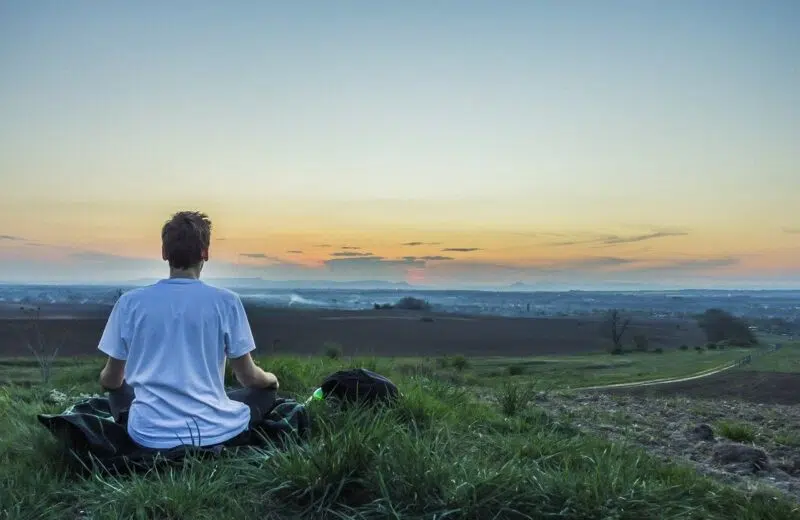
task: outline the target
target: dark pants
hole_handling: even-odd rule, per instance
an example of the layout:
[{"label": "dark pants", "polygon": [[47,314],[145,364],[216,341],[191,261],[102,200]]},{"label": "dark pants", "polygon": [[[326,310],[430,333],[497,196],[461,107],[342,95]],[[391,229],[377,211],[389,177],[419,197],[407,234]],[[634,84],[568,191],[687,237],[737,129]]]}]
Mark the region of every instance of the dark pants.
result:
[{"label": "dark pants", "polygon": [[[240,388],[227,391],[228,397],[232,400],[246,404],[250,409],[250,417],[249,429],[261,422],[274,407],[277,391],[273,389]],[[118,389],[109,391],[109,403],[112,414],[116,422],[127,422],[127,415],[135,396],[133,388],[124,381],[122,386]],[[228,443],[240,444],[249,437],[249,430],[232,439]]]}]

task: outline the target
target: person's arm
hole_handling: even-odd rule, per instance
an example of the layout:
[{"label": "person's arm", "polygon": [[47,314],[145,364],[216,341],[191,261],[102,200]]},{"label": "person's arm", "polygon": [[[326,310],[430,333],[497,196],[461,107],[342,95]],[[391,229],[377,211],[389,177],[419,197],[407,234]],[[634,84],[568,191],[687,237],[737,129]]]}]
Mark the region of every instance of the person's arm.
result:
[{"label": "person's arm", "polygon": [[121,299],[116,302],[112,310],[99,343],[99,350],[108,356],[105,366],[101,371],[99,381],[101,386],[107,390],[114,390],[119,388],[123,385],[125,365],[128,353],[128,346],[123,332],[126,319],[123,300]]},{"label": "person's arm", "polygon": [[250,388],[278,389],[279,385],[278,381],[275,375],[265,371],[256,365],[249,352],[238,358],[231,358],[230,361],[232,369],[236,378],[243,387]]},{"label": "person's arm", "polygon": [[235,296],[229,317],[227,329],[224,335],[226,343],[225,347],[234,375],[241,385],[247,388],[278,388],[278,381],[274,374],[265,371],[256,365],[250,353],[255,349],[255,343],[249,321],[240,298]]},{"label": "person's arm", "polygon": [[100,385],[106,390],[114,390],[118,389],[122,386],[124,379],[125,360],[116,359],[109,356],[105,365],[100,374]]}]

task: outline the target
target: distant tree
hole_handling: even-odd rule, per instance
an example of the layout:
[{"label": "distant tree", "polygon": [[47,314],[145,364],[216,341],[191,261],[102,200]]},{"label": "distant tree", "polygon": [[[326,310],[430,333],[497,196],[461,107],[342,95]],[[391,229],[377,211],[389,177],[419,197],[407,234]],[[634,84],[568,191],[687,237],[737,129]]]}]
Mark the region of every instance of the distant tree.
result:
[{"label": "distant tree", "polygon": [[338,343],[332,342],[325,342],[323,346],[323,352],[326,357],[333,360],[341,359],[343,353],[342,348]]},{"label": "distant tree", "polygon": [[457,355],[452,358],[451,364],[456,370],[460,372],[464,370],[469,367],[469,362],[465,356],[461,355]]},{"label": "distant tree", "polygon": [[393,305],[395,309],[407,310],[426,311],[430,310],[431,308],[430,304],[426,301],[418,298],[410,297],[405,297],[400,300]]},{"label": "distant tree", "polygon": [[754,333],[750,328],[747,322],[721,309],[708,309],[704,313],[697,317],[699,327],[703,330],[706,335],[708,342],[717,343],[724,341],[728,342],[733,345],[744,346],[751,346],[758,343],[757,339]]},{"label": "distant tree", "polygon": [[622,351],[622,340],[631,322],[631,319],[627,317],[623,317],[618,309],[611,309],[608,313],[601,325],[601,334],[611,340],[615,351]]}]

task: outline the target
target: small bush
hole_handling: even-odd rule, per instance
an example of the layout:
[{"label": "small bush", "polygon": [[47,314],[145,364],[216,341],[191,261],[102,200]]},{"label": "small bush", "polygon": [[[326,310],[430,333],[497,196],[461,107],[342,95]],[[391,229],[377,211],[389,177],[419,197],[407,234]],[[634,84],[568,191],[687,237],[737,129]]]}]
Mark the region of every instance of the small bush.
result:
[{"label": "small bush", "polygon": [[446,368],[450,365],[450,360],[446,357],[441,357],[436,359],[436,367],[442,369]]},{"label": "small bush", "polygon": [[431,309],[430,304],[426,301],[418,298],[410,297],[404,297],[396,303],[393,307],[397,309],[406,310],[415,310],[426,311]]},{"label": "small bush", "polygon": [[711,350],[716,350],[718,347],[716,343],[709,342],[706,346],[706,349]]},{"label": "small bush", "polygon": [[457,371],[462,371],[469,367],[469,361],[463,355],[460,355],[452,357],[451,364]]},{"label": "small bush", "polygon": [[723,421],[718,426],[718,430],[722,436],[735,442],[752,442],[755,440],[756,434],[755,430],[748,424],[727,421]]},{"label": "small bush", "polygon": [[525,370],[525,367],[521,365],[509,365],[507,368],[508,374],[511,376],[516,376],[524,374]]},{"label": "small bush", "polygon": [[679,349],[683,351],[687,351],[689,349],[688,345],[684,344],[680,345]]},{"label": "small bush", "polygon": [[703,353],[705,351],[704,347],[700,346],[696,346],[695,349],[698,353]]},{"label": "small bush", "polygon": [[337,343],[325,343],[323,347],[324,355],[330,359],[336,360],[342,358],[342,347]]},{"label": "small bush", "polygon": [[663,354],[664,351],[663,348],[659,347],[655,349],[654,348],[653,353],[659,354]]},{"label": "small bush", "polygon": [[506,383],[501,390],[498,397],[503,414],[508,417],[513,417],[524,411],[528,406],[533,397],[533,393],[531,389],[510,383]]}]

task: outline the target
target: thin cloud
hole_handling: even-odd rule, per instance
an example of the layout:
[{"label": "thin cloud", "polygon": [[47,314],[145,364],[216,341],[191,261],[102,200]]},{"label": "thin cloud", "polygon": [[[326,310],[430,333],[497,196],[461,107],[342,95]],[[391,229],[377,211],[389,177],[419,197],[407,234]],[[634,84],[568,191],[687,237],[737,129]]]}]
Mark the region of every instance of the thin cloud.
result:
[{"label": "thin cloud", "polygon": [[418,246],[433,246],[442,244],[439,242],[429,242],[415,241],[411,241],[413,242],[409,242],[401,244],[403,246],[413,247]]},{"label": "thin cloud", "polygon": [[785,227],[787,228],[783,228],[784,233],[791,234],[800,234],[800,227]]},{"label": "thin cloud", "polygon": [[301,250],[288,250],[287,253],[292,254],[303,254],[303,251]]},{"label": "thin cloud", "polygon": [[450,261],[455,260],[455,258],[447,256],[435,255],[432,255],[428,256],[424,256],[420,257],[421,260],[430,261]]},{"label": "thin cloud", "polygon": [[254,274],[262,273],[280,275],[279,273],[290,275],[302,274],[312,272],[313,268],[294,261],[288,260],[275,256],[269,255],[262,253],[240,253],[240,256],[252,259],[264,261],[256,264],[239,264],[226,266],[231,267],[240,272],[244,269]]},{"label": "thin cloud", "polygon": [[252,259],[257,259],[270,261],[275,262],[283,262],[283,260],[277,257],[269,255],[262,253],[239,253],[239,257],[240,256]]},{"label": "thin cloud", "polygon": [[636,262],[633,259],[617,257],[588,257],[559,262],[554,264],[554,267],[570,269],[593,269],[618,266],[630,264]]},{"label": "thin cloud", "polygon": [[412,261],[420,260],[425,261],[450,261],[455,260],[455,258],[446,256],[434,255],[428,256],[419,256],[421,257],[413,256],[407,256],[401,257],[405,260]]},{"label": "thin cloud", "polygon": [[622,236],[613,234],[601,235],[586,239],[578,239],[555,242],[549,244],[555,246],[566,246],[596,244],[605,246],[635,243],[654,239],[670,237],[686,236],[690,233],[683,231],[659,231],[643,234]]},{"label": "thin cloud", "polygon": [[329,248],[333,246],[330,244],[318,244],[313,246],[313,247],[318,248]]},{"label": "thin cloud", "polygon": [[684,232],[673,232],[659,231],[661,232],[656,232],[645,234],[629,236],[624,237],[615,235],[610,237],[603,241],[604,244],[612,245],[617,244],[633,243],[648,240],[669,237],[686,236],[690,233]]},{"label": "thin cloud", "polygon": [[21,241],[26,240],[23,238],[18,236],[8,235],[0,235],[0,241]]},{"label": "thin cloud", "polygon": [[356,246],[341,246],[341,249],[346,250],[360,250],[363,248]]},{"label": "thin cloud", "polygon": [[396,260],[390,260],[380,256],[360,256],[362,257],[340,258],[336,258],[327,260],[323,263],[331,270],[343,269],[368,269],[378,267],[393,267],[391,268],[401,267],[405,268],[412,267],[425,267],[425,261],[417,259],[409,259],[405,258]]},{"label": "thin cloud", "polygon": [[339,251],[341,252],[336,252],[331,254],[332,257],[371,257],[375,255],[370,252],[343,251]]},{"label": "thin cloud", "polygon": [[471,252],[483,250],[481,248],[473,247],[467,247],[461,248],[457,247],[455,248],[445,248],[441,250],[444,252]]}]

